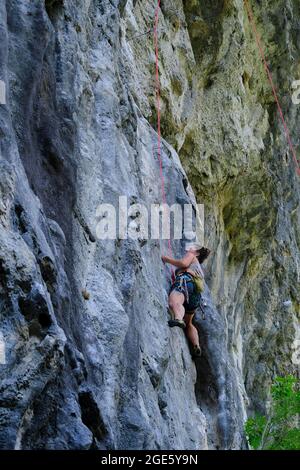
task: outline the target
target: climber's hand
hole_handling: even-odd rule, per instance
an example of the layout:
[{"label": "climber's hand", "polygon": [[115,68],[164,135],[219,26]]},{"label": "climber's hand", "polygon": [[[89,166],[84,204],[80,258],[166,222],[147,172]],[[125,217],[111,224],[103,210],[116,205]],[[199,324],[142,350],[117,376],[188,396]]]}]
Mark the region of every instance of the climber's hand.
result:
[{"label": "climber's hand", "polygon": [[165,264],[167,260],[167,257],[164,255],[162,255],[161,258],[162,262]]}]

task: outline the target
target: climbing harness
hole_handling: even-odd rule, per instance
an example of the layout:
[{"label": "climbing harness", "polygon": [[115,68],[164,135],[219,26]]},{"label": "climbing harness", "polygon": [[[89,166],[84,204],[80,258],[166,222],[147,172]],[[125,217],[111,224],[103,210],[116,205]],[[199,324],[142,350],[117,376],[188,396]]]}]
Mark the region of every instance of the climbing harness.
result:
[{"label": "climbing harness", "polygon": [[286,138],[296,166],[296,172],[299,177],[300,175],[300,165],[296,155],[296,152],[292,143],[291,136],[283,114],[282,108],[279,101],[276,90],[273,80],[271,72],[267,62],[265,54],[263,48],[261,39],[257,29],[254,17],[253,12],[250,5],[248,0],[244,0],[244,4],[247,14],[249,21],[253,31],[261,58],[263,62],[266,73],[271,86],[273,95],[275,99],[280,117],[285,131]]},{"label": "climbing harness", "polygon": [[180,279],[179,287],[181,290],[183,289],[185,293],[186,302],[189,303],[189,294],[186,279],[183,275],[179,275]]},{"label": "climbing harness", "polygon": [[[161,0],[158,0],[157,5],[155,10],[154,33],[155,60],[155,72],[156,94],[156,100],[157,122],[157,157],[159,162],[159,166],[161,185],[162,203],[167,204],[164,180],[161,147],[161,120],[160,97],[160,91],[159,68],[159,59],[158,36],[158,27],[160,4]],[[169,256],[172,256],[172,252],[171,241],[169,237],[168,242],[168,250]],[[175,275],[174,268],[172,265],[172,281],[175,282]]]},{"label": "climbing harness", "polygon": [[[194,280],[194,276],[190,273],[185,271],[177,275],[175,281],[172,286],[171,291],[175,290],[183,294],[185,298],[184,306],[190,311],[195,310],[199,307],[202,313],[202,319],[205,320],[205,313],[204,308],[206,305],[202,298],[201,292],[197,291]],[[193,284],[193,289],[189,291],[190,284]]]}]

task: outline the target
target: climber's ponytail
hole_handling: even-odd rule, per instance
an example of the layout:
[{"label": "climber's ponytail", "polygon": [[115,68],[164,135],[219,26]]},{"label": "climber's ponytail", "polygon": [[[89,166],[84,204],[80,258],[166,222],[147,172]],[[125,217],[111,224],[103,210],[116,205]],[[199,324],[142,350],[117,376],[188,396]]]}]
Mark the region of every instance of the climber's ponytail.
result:
[{"label": "climber's ponytail", "polygon": [[200,264],[202,264],[207,258],[211,252],[208,248],[202,247],[199,251],[199,255],[198,253],[197,258]]}]

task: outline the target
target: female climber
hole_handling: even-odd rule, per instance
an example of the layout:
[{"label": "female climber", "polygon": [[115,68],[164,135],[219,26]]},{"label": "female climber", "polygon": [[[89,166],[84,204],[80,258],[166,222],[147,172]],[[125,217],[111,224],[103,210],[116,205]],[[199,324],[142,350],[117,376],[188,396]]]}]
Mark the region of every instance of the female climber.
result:
[{"label": "female climber", "polygon": [[210,254],[210,250],[197,244],[191,244],[187,250],[186,255],[181,259],[177,260],[167,256],[162,256],[162,262],[171,264],[177,268],[175,272],[175,280],[171,287],[169,298],[169,307],[173,317],[168,323],[171,328],[177,326],[185,330],[186,335],[192,346],[192,357],[200,357],[201,351],[198,332],[192,322],[195,312],[201,301],[201,292],[204,288],[204,274],[201,265]]}]

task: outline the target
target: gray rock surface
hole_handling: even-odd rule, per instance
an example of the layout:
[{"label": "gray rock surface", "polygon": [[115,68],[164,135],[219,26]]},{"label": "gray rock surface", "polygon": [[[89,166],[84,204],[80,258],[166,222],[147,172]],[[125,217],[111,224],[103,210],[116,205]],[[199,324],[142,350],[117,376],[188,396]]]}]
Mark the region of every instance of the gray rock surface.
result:
[{"label": "gray rock surface", "polygon": [[[158,162],[156,156],[156,121],[154,75],[155,59],[152,34],[143,34],[153,27],[155,1],[126,0],[12,0],[0,3],[0,79],[6,82],[8,103],[0,108],[0,329],[5,342],[6,364],[0,364],[0,449],[238,449],[246,447],[242,426],[248,413],[265,408],[267,387],[276,374],[299,371],[291,359],[293,343],[299,331],[299,181],[287,156],[287,146],[241,1],[161,1],[159,31],[164,174],[168,202],[184,204],[195,200],[206,204],[206,243],[213,251],[207,270],[205,319],[198,313],[196,320],[205,354],[194,366],[183,332],[168,329],[167,294],[170,282],[160,261],[166,242],[120,239],[102,242],[96,238],[97,206],[103,202],[117,205],[120,194],[127,196],[131,205],[139,201],[147,205],[161,202]],[[255,3],[255,14],[274,69],[274,78],[286,95],[283,103],[294,141],[299,133],[299,107],[290,105],[290,83],[299,73],[296,61],[299,55],[298,2],[272,1],[272,15]],[[174,255],[181,256],[184,247],[180,241],[173,242]],[[288,310],[282,303],[291,300]]]}]

